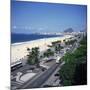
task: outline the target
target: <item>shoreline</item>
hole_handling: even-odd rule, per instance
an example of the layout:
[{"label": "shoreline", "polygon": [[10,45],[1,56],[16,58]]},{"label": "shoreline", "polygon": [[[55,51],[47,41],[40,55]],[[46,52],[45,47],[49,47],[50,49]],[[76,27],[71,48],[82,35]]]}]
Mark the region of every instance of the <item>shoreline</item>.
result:
[{"label": "shoreline", "polygon": [[21,60],[21,59],[25,58],[25,55],[26,57],[28,53],[27,48],[31,48],[30,49],[34,47],[39,47],[40,48],[40,52],[47,50],[49,47],[47,46],[52,44],[50,43],[58,40],[59,40],[63,41],[64,39],[72,37],[72,35],[65,35],[61,37],[56,37],[46,38],[40,39],[29,41],[24,42],[16,43],[11,44],[11,64]]},{"label": "shoreline", "polygon": [[63,36],[59,36],[53,37],[43,38],[32,40],[21,42],[19,42],[11,43],[12,46],[16,45],[20,45],[23,44],[28,43],[39,40],[50,39],[55,38],[64,37],[64,34]]}]

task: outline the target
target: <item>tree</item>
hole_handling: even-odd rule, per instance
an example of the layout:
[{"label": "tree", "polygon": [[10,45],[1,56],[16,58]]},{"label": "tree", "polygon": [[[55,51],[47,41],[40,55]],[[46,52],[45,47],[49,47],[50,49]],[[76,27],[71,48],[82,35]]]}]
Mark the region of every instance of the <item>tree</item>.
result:
[{"label": "tree", "polygon": [[64,42],[66,42],[65,38],[63,41]]},{"label": "tree", "polygon": [[28,63],[31,64],[36,64],[38,68],[39,66],[39,48],[37,47],[34,48],[32,48],[30,53],[29,51],[28,59]]},{"label": "tree", "polygon": [[61,42],[61,40],[56,41],[52,42],[52,45],[60,44]]},{"label": "tree", "polygon": [[55,47],[55,51],[56,53],[60,53],[60,51],[63,47],[59,44],[58,43]]},{"label": "tree", "polygon": [[27,51],[30,51],[30,48],[27,48]]},{"label": "tree", "polygon": [[[65,86],[76,85],[83,85],[87,84],[87,43],[85,37],[84,37],[82,41],[81,39],[80,46],[80,47],[76,49],[73,53],[66,53],[64,57],[61,59],[65,61],[65,63],[62,67],[59,72],[60,74],[61,79],[60,77],[61,80],[62,78],[62,83],[61,84]],[[73,42],[75,42],[74,40]]]},{"label": "tree", "polygon": [[67,45],[73,45],[77,40],[75,38],[74,40],[71,40],[65,41],[66,46]]},{"label": "tree", "polygon": [[49,57],[54,55],[54,53],[51,49],[47,49],[46,53],[45,51],[44,53],[44,57]]},{"label": "tree", "polygon": [[38,68],[39,66],[39,48],[37,47],[35,47],[34,51],[35,49],[35,62],[37,65]]}]

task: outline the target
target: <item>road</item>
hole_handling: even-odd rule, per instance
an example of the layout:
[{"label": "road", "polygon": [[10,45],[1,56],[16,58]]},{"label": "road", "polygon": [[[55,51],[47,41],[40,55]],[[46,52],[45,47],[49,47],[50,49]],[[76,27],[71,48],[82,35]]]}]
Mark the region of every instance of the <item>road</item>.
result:
[{"label": "road", "polygon": [[54,70],[55,72],[56,68],[60,65],[58,64],[54,64],[54,65],[44,72],[42,73],[44,74],[42,74],[37,78],[31,82],[32,81],[28,81],[19,87],[20,90],[20,88],[25,89],[34,88],[38,88],[49,78],[52,74]]},{"label": "road", "polygon": [[[29,80],[19,87],[17,88],[19,89],[23,89],[36,88],[40,88],[38,87],[42,86],[42,84],[46,83],[44,82],[48,80],[48,79],[59,66],[59,64],[56,64],[56,63],[52,65],[49,69],[45,71],[40,73],[40,75],[39,75],[35,78],[31,80]],[[31,67],[28,66],[25,67],[27,68],[22,68],[19,70],[24,72],[29,68]],[[70,52],[74,51],[75,47],[76,49],[78,45],[75,44],[70,50]],[[12,75],[16,74],[17,71],[16,71],[12,73],[14,74]],[[79,43],[79,39],[78,42],[76,43]]]},{"label": "road", "polygon": [[[30,81],[30,80],[26,82],[18,88],[26,89],[33,88],[38,88],[48,79],[57,68],[58,66],[59,68],[59,64],[54,64],[54,65],[49,68],[49,69],[44,72],[37,78],[32,81]],[[75,50],[73,49],[78,47],[77,46],[76,43],[70,50],[71,51]],[[76,42],[79,43],[79,42],[80,41]]]}]

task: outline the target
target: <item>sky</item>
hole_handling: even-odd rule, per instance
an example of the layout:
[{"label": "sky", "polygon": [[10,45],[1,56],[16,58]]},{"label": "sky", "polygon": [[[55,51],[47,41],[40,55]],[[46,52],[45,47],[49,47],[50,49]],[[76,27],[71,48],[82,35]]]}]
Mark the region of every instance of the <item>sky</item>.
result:
[{"label": "sky", "polygon": [[62,32],[66,29],[69,28],[73,28],[74,31],[79,31],[86,28],[87,16],[87,6],[85,5],[77,5],[63,4],[49,3],[33,2],[17,1],[16,2],[15,0],[11,2],[11,32],[18,33],[38,33],[40,32],[45,33],[43,32],[51,33],[55,32],[59,33],[57,32]]}]

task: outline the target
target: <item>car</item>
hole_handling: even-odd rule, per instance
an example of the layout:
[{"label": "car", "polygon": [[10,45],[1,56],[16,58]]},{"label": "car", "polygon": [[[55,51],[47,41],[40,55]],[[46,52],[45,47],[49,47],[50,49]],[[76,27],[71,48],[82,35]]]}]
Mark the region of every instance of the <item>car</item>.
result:
[{"label": "car", "polygon": [[45,85],[42,87],[54,87],[51,85]]},{"label": "car", "polygon": [[34,70],[36,68],[32,67],[31,66],[30,70]]},{"label": "car", "polygon": [[55,76],[59,76],[59,73],[56,73]]},{"label": "car", "polygon": [[42,71],[48,70],[46,68],[42,68]]},{"label": "car", "polygon": [[63,80],[61,79],[59,83],[59,84],[63,84]]}]

